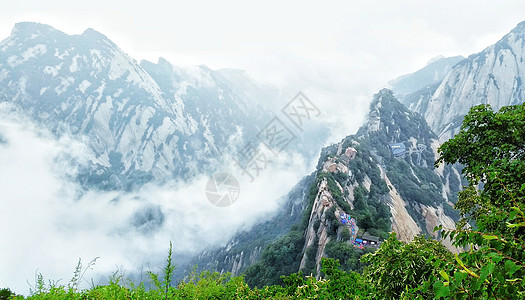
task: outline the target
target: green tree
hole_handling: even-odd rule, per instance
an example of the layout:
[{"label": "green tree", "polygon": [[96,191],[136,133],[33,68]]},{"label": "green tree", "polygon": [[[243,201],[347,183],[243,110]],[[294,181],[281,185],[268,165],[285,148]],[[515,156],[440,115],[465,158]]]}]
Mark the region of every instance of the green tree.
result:
[{"label": "green tree", "polygon": [[8,288],[3,288],[1,289],[0,290],[0,300],[6,300],[11,298],[12,297],[16,296],[17,295]]},{"label": "green tree", "polygon": [[322,258],[322,267],[321,271],[325,274],[325,279],[328,280],[328,292],[331,297],[327,299],[366,299],[370,294],[370,286],[365,283],[362,277],[359,273],[352,271],[346,272],[341,269],[339,261],[334,259],[326,258]]},{"label": "green tree", "polygon": [[161,282],[158,275],[152,272],[148,272],[152,281],[157,288],[159,292],[163,292],[166,300],[168,298],[169,292],[171,285],[173,274],[176,268],[176,266],[173,262],[172,242],[170,240],[170,247],[168,252],[168,256],[166,261],[166,265],[164,268],[164,275]]},{"label": "green tree", "polygon": [[[391,233],[389,238],[383,242],[379,250],[373,253],[367,254],[362,257],[362,261],[369,264],[364,270],[363,276],[368,284],[372,287],[377,295],[381,295],[380,299],[400,299],[404,292],[417,289],[434,276],[439,273],[434,264],[436,262],[452,259],[452,255],[442,244],[437,241],[420,236],[415,237],[410,243],[405,243],[397,240],[395,233]],[[432,296],[432,291],[426,291],[425,298]]]},{"label": "green tree", "polygon": [[444,143],[439,149],[440,156],[435,165],[446,163],[450,164],[459,163],[464,165],[463,173],[469,181],[469,186],[460,192],[455,208],[459,210],[461,217],[454,230],[444,230],[443,235],[452,239],[455,245],[467,249],[452,260],[443,264],[439,279],[432,285],[438,297],[452,297],[462,299],[496,298],[503,299],[525,299],[525,284],[523,280],[525,265],[525,178],[525,104],[502,107],[499,112],[495,112],[487,105],[481,105],[471,108],[464,120],[460,132],[452,139]]}]

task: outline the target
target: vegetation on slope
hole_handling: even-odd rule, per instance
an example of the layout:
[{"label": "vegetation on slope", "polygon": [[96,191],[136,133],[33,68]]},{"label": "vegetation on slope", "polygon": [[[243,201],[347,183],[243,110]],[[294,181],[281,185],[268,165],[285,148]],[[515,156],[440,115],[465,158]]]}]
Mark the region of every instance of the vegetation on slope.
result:
[{"label": "vegetation on slope", "polygon": [[[186,280],[171,286],[171,276],[174,267],[169,253],[164,275],[150,275],[155,288],[146,289],[143,283],[136,285],[126,282],[119,276],[113,276],[109,284],[85,290],[78,290],[79,268],[69,285],[45,284],[43,277],[39,276],[36,288],[28,299],[270,299],[504,299],[525,299],[525,104],[502,108],[498,113],[483,105],[473,107],[465,118],[461,131],[456,137],[445,143],[439,149],[440,157],[436,163],[460,163],[464,165],[463,173],[469,180],[469,185],[460,193],[455,207],[460,211],[461,219],[456,225],[456,229],[437,228],[457,246],[466,249],[458,254],[453,254],[437,242],[422,236],[408,243],[398,241],[393,233],[383,244],[378,251],[364,256],[361,261],[367,264],[362,273],[342,270],[337,260],[323,259],[322,275],[320,279],[298,273],[282,276],[282,284],[251,288],[243,278],[211,272],[191,273]],[[0,293],[0,299],[11,298],[23,298],[4,288]],[[281,247],[290,249],[294,249],[294,240],[283,241]]]}]

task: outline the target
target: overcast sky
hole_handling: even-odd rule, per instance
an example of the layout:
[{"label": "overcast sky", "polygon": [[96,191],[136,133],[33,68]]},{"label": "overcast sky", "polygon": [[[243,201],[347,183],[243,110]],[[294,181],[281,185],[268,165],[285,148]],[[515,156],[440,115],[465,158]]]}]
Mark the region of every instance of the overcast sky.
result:
[{"label": "overcast sky", "polygon": [[[311,97],[334,122],[337,131],[328,140],[335,141],[357,130],[366,114],[371,96],[392,79],[419,69],[435,56],[468,55],[477,52],[494,43],[525,18],[525,0],[502,1],[423,1],[419,0],[377,1],[291,1],[274,0],[256,1],[225,0],[221,1],[164,1],[154,0],[142,1],[140,5],[121,0],[111,1],[104,0],[76,1],[49,0],[45,1],[25,0],[4,4],[0,12],[0,39],[7,37],[16,22],[33,21],[47,24],[69,34],[79,34],[90,27],[106,35],[122,49],[138,61],[145,59],[155,62],[162,56],[176,65],[206,65],[214,69],[227,67],[244,69],[258,80],[277,84],[286,90],[284,104],[300,89]],[[341,105],[349,103],[346,109],[341,110]]]},{"label": "overcast sky", "polygon": [[525,20],[525,1],[415,1],[323,1],[284,1],[280,0],[250,1],[227,0],[219,1],[167,1],[149,0],[137,5],[130,1],[93,0],[89,1],[35,0],[5,2],[0,12],[0,35],[2,39],[8,36],[15,22],[34,21],[48,24],[69,34],[78,34],[91,27],[105,34],[124,50],[137,60],[144,59],[156,61],[160,55],[177,64],[205,64],[213,68],[234,67],[246,69],[256,76],[279,77],[290,56],[304,60],[313,65],[320,64],[330,67],[343,67],[350,73],[375,69],[378,83],[394,76],[417,70],[435,55],[466,55],[479,51],[496,41],[521,21]]},{"label": "overcast sky", "polygon": [[[177,65],[207,65],[214,69],[229,67],[245,69],[257,79],[274,83],[290,91],[289,98],[302,89],[320,108],[323,115],[334,121],[336,134],[327,140],[334,141],[352,132],[361,124],[372,94],[394,77],[420,69],[434,56],[469,55],[493,44],[525,18],[525,1],[362,1],[326,1],[313,4],[302,1],[168,1],[148,0],[137,6],[131,1],[73,1],[49,0],[45,1],[21,0],[3,4],[0,10],[0,40],[8,37],[15,22],[30,21],[48,24],[69,34],[80,34],[87,28],[92,28],[104,34],[137,60],[145,59],[155,62],[162,56]],[[3,115],[0,121],[2,133],[14,140],[9,147],[0,148],[0,177],[3,183],[1,197],[5,210],[0,211],[0,228],[9,228],[0,251],[0,264],[9,271],[0,280],[24,294],[27,288],[25,280],[37,268],[51,278],[63,278],[56,274],[69,274],[79,255],[88,260],[96,256],[103,257],[96,267],[103,271],[113,268],[115,264],[132,265],[136,258],[151,254],[148,245],[155,244],[157,250],[164,251],[172,229],[168,223],[152,240],[136,240],[131,244],[125,234],[122,239],[112,239],[108,234],[120,228],[120,221],[103,215],[94,218],[94,211],[117,213],[112,203],[113,194],[87,194],[71,205],[69,198],[57,198],[56,191],[77,191],[77,184],[57,179],[55,156],[63,151],[73,151],[69,140],[57,145],[30,130],[12,125]],[[304,175],[310,173],[309,162],[289,158],[290,166],[267,173],[268,178],[246,188],[242,193],[261,196],[217,212],[203,198],[201,205],[189,205],[182,200],[200,195],[206,179],[196,178],[197,184],[167,189],[163,187],[145,187],[137,196],[154,195],[155,203],[167,211],[167,219],[175,220],[179,211],[196,211],[204,216],[214,215],[214,222],[181,222],[188,230],[178,228],[177,232],[199,232],[188,239],[188,248],[198,249],[192,244],[205,239],[210,231],[218,231],[208,236],[227,236],[237,228],[250,225],[256,218],[278,207],[278,197],[286,192]],[[98,220],[89,230],[69,225],[85,220]],[[54,232],[56,219],[63,220],[67,232]],[[98,207],[90,208],[91,199],[102,199]],[[266,182],[281,183],[269,192]],[[125,220],[133,212],[118,211]],[[13,225],[12,220],[18,220],[23,226]],[[102,251],[94,246],[109,245]],[[33,189],[19,188],[21,183]],[[61,216],[75,216],[70,221]],[[70,247],[56,247],[67,242]],[[23,170],[31,170],[30,177]],[[126,248],[126,255],[119,253]]]}]

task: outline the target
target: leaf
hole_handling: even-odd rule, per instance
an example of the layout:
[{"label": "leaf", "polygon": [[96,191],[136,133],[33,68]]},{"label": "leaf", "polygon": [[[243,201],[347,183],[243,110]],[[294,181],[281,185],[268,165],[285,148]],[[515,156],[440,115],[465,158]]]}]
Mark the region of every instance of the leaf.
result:
[{"label": "leaf", "polygon": [[456,282],[457,283],[461,283],[466,277],[466,272],[461,272],[461,271],[459,272],[455,272],[454,274],[454,278]]},{"label": "leaf", "polygon": [[487,267],[489,274],[492,274],[494,270],[495,266],[495,263],[489,263],[487,266]]},{"label": "leaf", "polygon": [[506,260],[505,263],[505,269],[509,274],[510,275],[514,274],[520,267],[521,266],[516,265],[513,261],[509,260]]},{"label": "leaf", "polygon": [[490,252],[492,253],[488,253],[487,256],[491,258],[494,263],[497,263],[501,261],[502,260],[502,256],[494,252]]},{"label": "leaf", "polygon": [[479,276],[472,271],[466,267],[459,257],[457,253],[455,255],[456,260],[463,269],[470,275],[476,278],[479,278]]},{"label": "leaf", "polygon": [[449,295],[450,291],[449,286],[445,286],[442,282],[438,281],[436,281],[433,286],[434,287],[435,297],[438,298],[446,297]]},{"label": "leaf", "polygon": [[512,223],[507,222],[507,227],[510,228],[521,227],[525,227],[525,222],[514,224],[510,224]]},{"label": "leaf", "polygon": [[443,270],[440,270],[439,273],[446,281],[449,281],[449,277],[447,273]]},{"label": "leaf", "polygon": [[[491,274],[493,270],[495,265],[494,266],[493,262],[482,267],[480,275],[480,279],[481,281],[485,280],[486,282],[486,278]],[[487,282],[488,284],[488,281]]]}]

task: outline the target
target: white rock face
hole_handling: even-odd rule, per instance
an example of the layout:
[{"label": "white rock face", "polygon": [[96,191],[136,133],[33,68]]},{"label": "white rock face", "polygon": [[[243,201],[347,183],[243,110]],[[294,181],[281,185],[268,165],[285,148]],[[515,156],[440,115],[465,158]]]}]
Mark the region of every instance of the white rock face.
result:
[{"label": "white rock face", "polygon": [[430,126],[438,135],[441,141],[451,138],[458,130],[462,120],[472,106],[482,104],[490,104],[495,111],[504,106],[523,103],[525,96],[525,86],[523,81],[525,74],[525,22],[522,22],[508,34],[503,37],[500,41],[479,53],[472,55],[453,67],[430,97],[423,96],[409,108],[422,114]]},{"label": "white rock face", "polygon": [[393,186],[389,178],[385,174],[382,168],[381,169],[382,177],[392,189],[390,190],[388,199],[387,204],[390,208],[392,216],[392,229],[397,235],[399,240],[408,242],[412,240],[414,237],[422,232],[421,228],[418,225],[412,217],[408,212],[406,208],[407,204],[405,200],[400,196],[398,192]]},{"label": "white rock face", "polygon": [[10,37],[0,43],[0,102],[10,102],[37,122],[47,127],[59,136],[63,127],[75,135],[85,137],[94,154],[90,174],[85,180],[92,183],[111,186],[111,175],[118,175],[120,184],[149,178],[166,179],[175,176],[190,175],[209,170],[222,154],[233,151],[238,145],[231,141],[240,131],[245,134],[237,143],[243,143],[245,138],[255,137],[259,129],[256,125],[265,123],[272,118],[269,113],[241,96],[248,92],[233,89],[234,84],[220,73],[203,66],[181,69],[162,59],[157,64],[146,62],[141,66],[103,35],[91,29],[86,30],[83,34],[70,36],[49,26],[35,23],[20,23],[15,26]]}]

